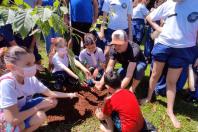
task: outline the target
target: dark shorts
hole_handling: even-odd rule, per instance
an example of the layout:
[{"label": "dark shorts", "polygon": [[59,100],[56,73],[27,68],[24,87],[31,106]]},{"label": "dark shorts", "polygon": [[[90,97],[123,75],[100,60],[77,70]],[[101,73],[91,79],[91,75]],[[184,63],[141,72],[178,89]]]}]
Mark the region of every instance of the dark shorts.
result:
[{"label": "dark shorts", "polygon": [[116,112],[112,112],[111,117],[113,121],[114,126],[116,130],[114,131],[118,132],[122,132],[121,125],[121,121],[119,117],[119,114]]},{"label": "dark shorts", "polygon": [[155,62],[156,61],[167,63],[168,67],[173,68],[178,68],[185,67],[185,66],[193,63],[196,46],[187,48],[174,48],[158,43],[154,46],[154,47],[152,51],[152,55]]},{"label": "dark shorts", "polygon": [[[138,62],[136,66],[136,68],[133,75],[133,78],[137,80],[141,80],[144,76],[147,65],[145,62]],[[121,79],[123,79],[126,75],[127,69],[121,68],[118,70],[118,73]]]},{"label": "dark shorts", "polygon": [[[20,110],[20,112],[27,110],[34,107],[35,106],[42,102],[44,99],[43,97],[36,97],[38,98],[31,99],[31,100],[26,102],[26,103]],[[33,116],[29,117],[25,120],[24,119],[25,128],[30,128],[30,121],[32,117]]]},{"label": "dark shorts", "polygon": [[132,22],[132,27],[133,41],[138,44],[140,45],[144,36],[144,30],[145,24],[144,19],[133,19]]}]

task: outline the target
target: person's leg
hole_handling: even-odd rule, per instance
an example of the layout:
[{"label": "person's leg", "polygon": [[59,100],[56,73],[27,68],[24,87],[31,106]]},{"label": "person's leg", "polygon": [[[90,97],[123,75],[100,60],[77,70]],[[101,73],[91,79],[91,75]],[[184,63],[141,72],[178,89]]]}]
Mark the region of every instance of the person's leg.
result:
[{"label": "person's leg", "polygon": [[193,70],[192,65],[189,65],[188,76],[188,83],[190,91],[195,91],[195,79]]},{"label": "person's leg", "polygon": [[149,86],[148,93],[147,97],[145,101],[147,102],[151,100],[153,92],[158,81],[162,73],[163,69],[165,65],[165,63],[164,62],[154,61],[152,72],[149,82]]},{"label": "person's leg", "polygon": [[66,78],[65,74],[66,76],[65,71],[58,71],[54,73],[53,72],[52,77],[55,81],[54,88],[57,90],[61,90],[63,87],[64,83],[66,79],[64,78]]},{"label": "person's leg", "polygon": [[121,80],[126,76],[126,69],[122,68],[118,69],[117,73],[119,76]]},{"label": "person's leg", "polygon": [[172,52],[173,50],[172,48],[162,44],[158,43],[156,43],[152,51],[152,55],[154,60],[153,65],[152,73],[149,81],[149,85],[148,94],[146,98],[141,100],[141,102],[139,103],[143,104],[148,102],[151,101],[153,93],[153,92],[160,77],[163,71],[165,64],[165,63],[168,59],[168,58]]},{"label": "person's leg", "polygon": [[106,123],[101,123],[100,125],[100,129],[104,132],[114,132],[114,125],[113,120],[109,117],[108,116],[105,120]]},{"label": "person's leg", "polygon": [[135,70],[134,73],[132,85],[129,90],[132,92],[134,92],[142,78],[143,78],[145,74],[145,70],[147,66],[146,62],[138,62]]},{"label": "person's leg", "polygon": [[[80,43],[82,39],[81,37],[82,37],[81,33],[80,33],[73,29],[72,34],[71,41],[70,39],[69,47],[71,47],[71,48],[74,53],[74,54],[78,56],[80,52],[80,47],[81,47]],[[80,23],[76,22],[71,22],[72,27],[79,30],[80,26],[81,26]]]},{"label": "person's leg", "polygon": [[53,35],[52,30],[51,28],[50,31],[48,35],[46,36],[44,36],[45,43],[47,55],[48,54],[50,53],[51,45],[51,43],[52,33]]},{"label": "person's leg", "polygon": [[37,98],[32,99],[26,103],[26,105],[22,107],[20,111],[24,111],[33,107],[37,105],[43,101],[47,101],[45,102],[48,103],[50,102],[51,105],[47,108],[37,112],[37,113],[32,116],[28,118],[24,121],[24,124],[22,124],[19,126],[21,130],[23,130],[29,132],[36,130],[40,125],[42,125],[43,122],[46,121],[46,117],[45,112],[55,107],[56,107],[57,103],[57,100],[56,99],[46,98],[41,97],[37,97]]},{"label": "person's leg", "polygon": [[174,114],[173,110],[175,98],[176,92],[176,84],[179,78],[182,71],[182,68],[169,68],[168,71],[166,80],[167,86],[167,113],[171,120],[175,128],[179,128],[181,127],[180,122],[179,122]]},{"label": "person's leg", "polygon": [[23,130],[26,132],[31,132],[36,130],[37,129],[46,121],[47,117],[45,113],[46,112],[40,111],[39,111],[34,115],[32,116],[29,122],[30,126],[30,127]]}]

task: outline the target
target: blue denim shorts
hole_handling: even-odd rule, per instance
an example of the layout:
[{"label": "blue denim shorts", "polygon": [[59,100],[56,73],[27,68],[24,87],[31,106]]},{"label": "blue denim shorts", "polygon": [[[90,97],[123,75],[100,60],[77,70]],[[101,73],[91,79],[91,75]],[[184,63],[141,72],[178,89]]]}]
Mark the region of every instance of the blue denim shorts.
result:
[{"label": "blue denim shorts", "polygon": [[[38,98],[31,99],[31,100],[26,102],[26,103],[20,110],[20,111],[24,111],[34,107],[35,106],[42,102],[44,99],[43,97],[36,97]],[[30,123],[31,117],[29,117],[24,121],[25,127],[25,128],[29,128],[30,127]]]},{"label": "blue denim shorts", "polygon": [[196,46],[187,48],[174,48],[158,43],[154,46],[154,47],[152,51],[152,56],[155,62],[156,61],[167,63],[168,67],[173,68],[178,68],[185,67],[187,65],[192,64],[194,59]]}]

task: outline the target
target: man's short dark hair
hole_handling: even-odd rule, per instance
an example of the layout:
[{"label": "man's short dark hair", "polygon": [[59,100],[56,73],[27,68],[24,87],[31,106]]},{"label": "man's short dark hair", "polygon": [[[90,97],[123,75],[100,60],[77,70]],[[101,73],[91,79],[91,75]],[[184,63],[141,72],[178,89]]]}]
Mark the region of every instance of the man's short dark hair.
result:
[{"label": "man's short dark hair", "polygon": [[121,80],[118,74],[116,74],[118,73],[114,71],[110,71],[104,74],[104,79],[105,85],[107,85],[111,87],[111,88],[115,88],[116,89],[120,88],[121,84]]}]

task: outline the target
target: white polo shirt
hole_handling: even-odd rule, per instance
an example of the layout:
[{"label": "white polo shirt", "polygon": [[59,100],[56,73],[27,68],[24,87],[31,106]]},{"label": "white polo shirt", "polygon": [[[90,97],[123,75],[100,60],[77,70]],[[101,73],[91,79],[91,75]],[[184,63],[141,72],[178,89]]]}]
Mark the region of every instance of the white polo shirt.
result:
[{"label": "white polo shirt", "polygon": [[198,0],[185,0],[182,2],[176,3],[178,2],[173,2],[172,0],[164,3],[152,12],[151,13],[150,15],[153,21],[156,21],[161,19],[165,20],[164,27],[163,25],[163,30],[158,37],[155,42],[159,43],[175,48],[182,48],[191,47],[195,46],[196,42],[196,38],[198,30]]},{"label": "white polo shirt", "polygon": [[67,55],[65,54],[63,58],[59,57],[58,53],[55,53],[55,54],[52,59],[52,62],[54,67],[53,68],[52,73],[59,71],[64,71],[63,65],[67,67],[69,66],[69,60]]},{"label": "white polo shirt", "polygon": [[114,30],[123,29],[123,30],[128,28],[128,16],[126,15],[132,15],[132,1],[130,0],[105,0],[103,6],[102,11],[108,13],[109,13],[110,18],[109,22],[108,27],[109,28]]},{"label": "white polo shirt", "polygon": [[144,18],[148,15],[149,11],[144,4],[140,3],[135,7],[133,8],[133,12],[132,19],[146,19]]},{"label": "white polo shirt", "polygon": [[[14,105],[17,104],[19,109],[27,103],[25,102],[32,98],[33,95],[37,93],[43,93],[46,89],[47,91],[47,87],[42,84],[35,76],[27,78],[24,79],[24,83],[23,85],[18,83],[13,76],[13,78],[14,79],[4,79],[0,81],[0,109],[3,109]],[[12,75],[13,74],[9,73],[2,76],[3,77],[8,76],[12,76]]]}]

